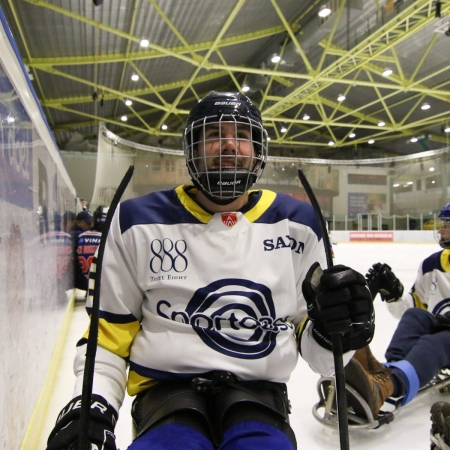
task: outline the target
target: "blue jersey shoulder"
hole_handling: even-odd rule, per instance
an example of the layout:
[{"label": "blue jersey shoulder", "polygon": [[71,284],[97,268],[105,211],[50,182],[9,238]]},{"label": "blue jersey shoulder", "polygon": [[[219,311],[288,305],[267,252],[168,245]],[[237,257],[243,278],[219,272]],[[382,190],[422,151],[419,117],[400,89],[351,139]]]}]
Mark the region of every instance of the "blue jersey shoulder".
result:
[{"label": "blue jersey shoulder", "polygon": [[314,210],[311,204],[297,199],[289,195],[282,193],[277,193],[274,201],[266,211],[256,222],[269,223],[275,223],[286,219],[307,226],[313,230],[319,239],[322,238],[322,233],[320,225]]},{"label": "blue jersey shoulder", "polygon": [[169,189],[151,193],[143,196],[124,201],[120,206],[120,216],[119,220],[122,233],[123,233],[133,226],[143,224],[162,224],[197,223],[202,223],[197,219],[187,210],[181,203],[175,189]]},{"label": "blue jersey shoulder", "polygon": [[438,270],[444,272],[445,272],[441,264],[441,259],[442,250],[431,255],[424,260],[422,266],[422,270],[423,274],[425,274],[434,270]]}]

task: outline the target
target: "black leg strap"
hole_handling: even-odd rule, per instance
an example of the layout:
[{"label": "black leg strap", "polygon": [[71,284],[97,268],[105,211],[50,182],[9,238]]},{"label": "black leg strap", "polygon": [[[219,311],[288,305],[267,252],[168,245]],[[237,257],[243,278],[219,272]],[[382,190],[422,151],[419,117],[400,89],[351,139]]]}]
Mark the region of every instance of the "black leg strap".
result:
[{"label": "black leg strap", "polygon": [[[162,382],[145,391],[137,396],[133,403],[132,412],[132,416],[136,432],[136,438],[140,436],[148,430],[164,423],[174,423],[175,418],[180,418],[190,417],[189,423],[185,423],[188,419],[183,419],[183,423],[204,432],[206,428],[209,438],[211,435],[211,426],[209,425],[208,412],[204,396],[194,391],[189,380],[185,382]],[[198,422],[198,426],[193,426],[194,422]]]},{"label": "black leg strap", "polygon": [[136,398],[133,403],[132,414],[137,438],[149,430],[168,423],[184,424],[201,432],[213,442],[216,448],[220,446],[223,436],[223,432],[237,423],[247,421],[259,421],[274,426],[286,434],[295,448],[297,448],[294,434],[289,424],[289,403],[285,384],[261,381],[239,382],[230,372],[214,372],[201,378],[187,381],[179,381],[161,382],[140,394]]}]

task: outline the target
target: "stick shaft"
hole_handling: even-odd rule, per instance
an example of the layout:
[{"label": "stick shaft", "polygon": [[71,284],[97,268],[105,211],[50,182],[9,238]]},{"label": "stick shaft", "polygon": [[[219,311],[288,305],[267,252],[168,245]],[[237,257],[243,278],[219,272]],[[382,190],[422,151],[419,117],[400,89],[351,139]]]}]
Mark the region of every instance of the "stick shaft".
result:
[{"label": "stick shaft", "polygon": [[96,263],[95,282],[93,296],[92,310],[87,344],[86,355],[83,378],[82,397],[80,412],[78,450],[86,450],[90,448],[88,440],[91,402],[96,353],[97,347],[100,297],[101,274],[102,270],[103,256],[107,238],[113,216],[121,198],[133,174],[134,166],[130,166],[117,189],[110,206],[105,222],[100,242],[97,253]]},{"label": "stick shaft", "polygon": [[[336,333],[331,335],[332,339],[332,349],[334,360],[336,387],[336,398],[338,419],[340,442],[341,450],[349,450],[349,444],[348,423],[347,402],[345,384],[345,377],[341,336],[340,334]],[[324,218],[317,200],[311,187],[303,171],[299,168],[298,175],[300,180],[309,198],[319,222],[322,231],[327,263],[327,267],[331,268],[333,265],[331,244],[328,238],[328,234]]]}]

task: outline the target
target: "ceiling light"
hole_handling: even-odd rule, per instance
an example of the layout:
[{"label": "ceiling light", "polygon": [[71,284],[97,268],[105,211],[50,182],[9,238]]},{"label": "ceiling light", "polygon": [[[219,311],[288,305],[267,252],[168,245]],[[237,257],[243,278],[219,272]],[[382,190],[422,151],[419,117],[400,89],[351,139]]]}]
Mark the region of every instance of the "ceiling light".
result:
[{"label": "ceiling light", "polygon": [[357,135],[353,132],[349,134],[350,139],[351,138],[353,138]]},{"label": "ceiling light", "polygon": [[308,114],[304,114],[302,119],[306,121],[310,119],[310,116]]},{"label": "ceiling light", "polygon": [[161,127],[162,130],[167,130],[168,126],[166,124],[162,124]]},{"label": "ceiling light", "polygon": [[430,109],[431,106],[427,103],[423,103],[425,104],[422,104],[421,108],[422,110],[426,110]]},{"label": "ceiling light", "polygon": [[339,94],[339,96],[337,98],[338,101],[340,102],[345,100],[346,99],[345,95],[341,94]]},{"label": "ceiling light", "polygon": [[434,167],[430,167],[429,171],[431,172],[435,171],[435,168]]},{"label": "ceiling light", "polygon": [[139,79],[139,75],[135,73],[133,73],[131,77],[131,80],[134,81],[138,81]]},{"label": "ceiling light", "polygon": [[128,119],[126,115],[124,115],[120,117],[121,121],[126,122]]},{"label": "ceiling light", "polygon": [[324,18],[328,17],[331,13],[331,9],[326,5],[322,5],[318,13],[319,17]]},{"label": "ceiling light", "polygon": [[335,144],[335,142],[331,140],[328,142],[329,147],[330,146],[334,146]]},{"label": "ceiling light", "polygon": [[284,126],[282,126],[280,130],[282,132],[280,133],[285,133],[287,130],[288,129]]},{"label": "ceiling light", "polygon": [[149,45],[149,40],[145,38],[142,38],[140,42],[140,46],[144,48],[148,47]]},{"label": "ceiling light", "polygon": [[399,184],[393,184],[393,187],[398,187],[401,185]]},{"label": "ceiling light", "polygon": [[385,122],[381,121],[378,123],[379,128],[380,127],[381,127],[385,125]]},{"label": "ceiling light", "polygon": [[280,56],[276,54],[274,54],[271,59],[271,62],[275,64],[280,62],[281,60],[281,56]]},{"label": "ceiling light", "polygon": [[373,139],[371,139],[367,142],[370,144],[371,144],[375,143],[375,140]]},{"label": "ceiling light", "polygon": [[272,139],[268,136],[267,139],[269,141]]},{"label": "ceiling light", "polygon": [[131,106],[132,105],[132,101],[130,99],[126,99],[125,102],[125,103],[127,106]]},{"label": "ceiling light", "polygon": [[410,139],[410,142],[414,143],[418,141],[418,138],[416,137],[414,137]]},{"label": "ceiling light", "polygon": [[446,129],[445,127],[444,132],[449,133],[450,131],[450,126],[446,126]]},{"label": "ceiling light", "polygon": [[386,69],[382,72],[382,74],[384,77],[388,77],[388,76],[392,75],[393,71],[393,70],[388,68]]},{"label": "ceiling light", "polygon": [[244,93],[249,91],[250,89],[250,87],[246,84],[244,84],[241,89]]}]

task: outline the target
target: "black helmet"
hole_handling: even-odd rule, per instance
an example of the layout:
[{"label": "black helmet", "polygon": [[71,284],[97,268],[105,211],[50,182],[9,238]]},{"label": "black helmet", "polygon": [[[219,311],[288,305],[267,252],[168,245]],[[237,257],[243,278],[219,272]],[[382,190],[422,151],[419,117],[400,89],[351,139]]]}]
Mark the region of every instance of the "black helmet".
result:
[{"label": "black helmet", "polygon": [[109,211],[109,206],[100,205],[95,211],[93,215],[94,217],[95,223],[102,222],[100,223],[104,223],[106,219],[108,211]]},{"label": "black helmet", "polygon": [[[445,227],[450,229],[450,203],[447,203],[441,210],[438,216],[439,220],[440,218],[440,222],[436,227],[436,231]],[[441,234],[439,232],[437,238],[437,239],[440,246],[445,249],[449,249],[450,247],[450,241],[449,239],[445,240],[443,239]]]},{"label": "black helmet", "polygon": [[[260,111],[246,96],[240,93],[212,91],[197,103],[190,112],[184,133],[183,146],[188,169],[194,185],[204,193],[209,199],[218,204],[228,204],[249,190],[256,182],[263,172],[268,156],[267,133],[263,126]],[[225,155],[205,155],[198,152],[200,142],[204,148],[206,142],[204,133],[208,126],[216,124],[218,132],[215,141],[222,139],[222,127],[224,123],[232,124],[235,130],[233,139],[237,148],[241,141],[251,142],[253,149],[253,153],[247,156],[234,153],[234,167],[222,168],[221,158]],[[239,137],[237,131],[241,125],[250,131],[248,137]],[[207,159],[219,161],[215,167],[208,166]],[[228,165],[230,160],[230,155],[227,155]]]}]

